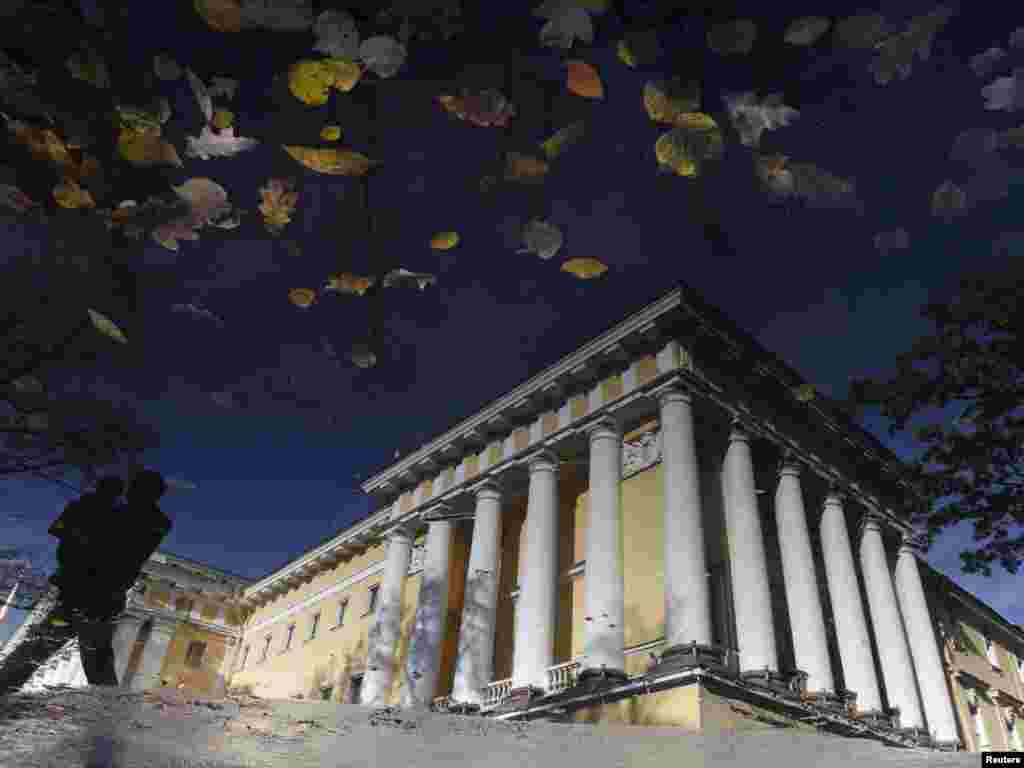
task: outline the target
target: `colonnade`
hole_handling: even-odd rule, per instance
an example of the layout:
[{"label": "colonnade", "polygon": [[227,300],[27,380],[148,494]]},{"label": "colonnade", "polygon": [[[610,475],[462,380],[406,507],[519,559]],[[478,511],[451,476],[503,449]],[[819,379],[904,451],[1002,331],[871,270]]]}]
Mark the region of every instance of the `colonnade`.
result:
[{"label": "colonnade", "polygon": [[[937,741],[956,741],[957,730],[915,554],[906,543],[900,549],[893,580],[882,536],[882,517],[869,511],[862,522],[857,551],[871,622],[867,620],[841,494],[830,493],[824,501],[819,533],[843,679],[861,713],[882,712],[882,699],[870,640],[873,631],[889,705],[898,709],[901,728],[926,728]],[[663,472],[665,643],[712,645],[711,591],[707,571],[692,396],[676,383],[658,393]],[[596,671],[625,678],[624,589],[620,503],[622,431],[615,419],[604,416],[589,426],[589,520],[586,532],[582,677]],[[735,422],[724,457],[721,478],[740,672],[779,671],[779,654],[749,432]],[[548,669],[553,665],[558,586],[558,458],[543,449],[530,458],[523,561],[514,632],[512,687],[546,690]],[[807,675],[808,692],[836,694],[836,674],[831,659],[798,462],[785,460],[779,474],[774,510],[796,667]],[[486,477],[475,487],[476,509],[452,698],[455,702],[479,706],[483,690],[492,680],[502,491],[497,481]],[[428,522],[425,568],[402,692],[402,705],[427,705],[435,694],[443,633],[446,625],[451,521]],[[400,629],[400,601],[412,544],[412,530],[397,527],[388,538],[385,572],[370,643],[370,660],[363,686],[363,703],[383,703],[392,684]]]}]

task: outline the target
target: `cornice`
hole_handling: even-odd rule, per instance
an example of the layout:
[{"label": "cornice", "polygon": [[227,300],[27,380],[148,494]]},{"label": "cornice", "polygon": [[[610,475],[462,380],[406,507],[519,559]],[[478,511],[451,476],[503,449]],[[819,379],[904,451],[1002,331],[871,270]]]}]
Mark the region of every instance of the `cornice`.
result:
[{"label": "cornice", "polygon": [[413,453],[370,478],[360,488],[369,495],[389,484],[397,487],[399,478],[406,473],[415,476],[415,468],[448,447],[469,441],[475,433],[490,431],[488,424],[503,420],[509,411],[521,411],[525,404],[541,398],[547,400],[555,393],[564,392],[566,380],[593,380],[595,370],[608,362],[622,360],[625,338],[638,335],[649,336],[655,329],[655,322],[681,305],[681,293],[677,289],[645,307],[600,336],[504,395],[476,414],[461,422]]}]

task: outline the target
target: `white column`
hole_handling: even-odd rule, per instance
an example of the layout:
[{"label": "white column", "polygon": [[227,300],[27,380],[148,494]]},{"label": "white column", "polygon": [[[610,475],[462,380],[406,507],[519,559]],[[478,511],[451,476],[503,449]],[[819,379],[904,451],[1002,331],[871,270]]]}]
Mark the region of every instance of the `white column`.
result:
[{"label": "white column", "polygon": [[402,707],[427,707],[436,695],[441,653],[447,622],[447,613],[452,522],[447,520],[429,522],[425,555],[414,626],[405,667],[405,676],[402,692]]},{"label": "white column", "polygon": [[765,550],[755,488],[751,450],[747,433],[737,426],[732,431],[723,469],[723,484],[733,597],[737,629],[741,672],[767,669],[778,672],[778,661]]},{"label": "white column", "polygon": [[480,706],[482,699],[482,689],[492,681],[496,614],[501,523],[501,492],[495,480],[486,480],[475,488],[476,506],[463,609],[460,627],[452,697],[453,701]]},{"label": "white column", "polygon": [[396,660],[395,655],[401,629],[401,604],[403,588],[408,572],[414,532],[403,527],[390,532],[387,538],[386,560],[383,579],[377,598],[378,603],[368,641],[368,660],[360,695],[362,704],[385,706],[392,686]]},{"label": "white column", "polygon": [[781,469],[775,502],[775,514],[796,664],[797,668],[807,673],[807,691],[832,693],[835,687],[829,657],[822,607],[803,500],[799,466],[793,463],[785,463]]},{"label": "white column", "polygon": [[589,429],[589,511],[586,535],[586,563],[584,577],[584,644],[582,672],[605,670],[625,676],[624,629],[624,579],[622,553],[621,504],[622,434],[618,425],[611,419],[603,419]]},{"label": "white column", "polygon": [[221,663],[218,669],[214,693],[215,696],[222,696],[227,688],[228,680],[237,660],[237,655],[241,645],[240,641],[236,638],[228,636],[225,640],[225,653]]},{"label": "white column", "polygon": [[513,688],[526,686],[547,689],[547,669],[553,665],[555,626],[557,615],[558,497],[558,462],[555,456],[547,452],[540,452],[529,460],[529,482],[528,505],[525,523],[525,559],[516,610],[517,614],[513,667]]},{"label": "white column", "polygon": [[161,617],[153,617],[151,621],[151,630],[145,641],[138,668],[131,682],[130,690],[140,691],[158,687],[160,683],[160,676],[168,648],[180,621],[166,619]]},{"label": "white column", "polygon": [[860,558],[878,651],[889,704],[900,709],[900,727],[924,727],[908,644],[891,577],[879,519],[869,513],[862,523]]},{"label": "white column", "polygon": [[825,501],[820,531],[826,574],[846,690],[857,693],[856,706],[860,713],[881,712],[881,698],[871,651],[870,641],[857,578],[842,500],[838,494],[829,494]]},{"label": "white column", "polygon": [[928,728],[933,739],[942,742],[953,742],[959,739],[955,717],[946,682],[943,664],[940,655],[933,624],[921,580],[916,556],[908,541],[904,541],[900,549],[895,572],[896,591],[908,638]]},{"label": "white column", "polygon": [[701,511],[700,479],[696,453],[691,395],[675,387],[659,396],[663,481],[665,638],[667,648],[693,642],[704,645],[712,644],[711,601]]},{"label": "white column", "polygon": [[119,686],[126,687],[126,675],[129,662],[143,622],[143,617],[127,614],[119,618],[116,625],[112,643],[114,651],[115,670]]}]

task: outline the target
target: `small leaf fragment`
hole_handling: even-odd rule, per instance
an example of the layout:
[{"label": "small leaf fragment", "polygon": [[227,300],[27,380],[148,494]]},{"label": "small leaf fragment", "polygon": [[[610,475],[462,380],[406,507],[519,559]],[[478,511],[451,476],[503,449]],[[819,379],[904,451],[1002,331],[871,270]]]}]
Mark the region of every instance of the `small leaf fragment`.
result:
[{"label": "small leaf fragment", "polygon": [[94,327],[103,334],[123,344],[127,344],[128,340],[117,325],[104,315],[90,308],[86,310]]},{"label": "small leaf fragment", "polygon": [[316,292],[311,289],[305,288],[294,288],[289,291],[289,299],[294,306],[305,309],[310,307],[316,301]]},{"label": "small leaf fragment", "polygon": [[567,86],[569,91],[584,98],[597,99],[604,99],[604,87],[599,74],[593,66],[586,62],[579,60],[571,60],[566,63],[567,69]]},{"label": "small leaf fragment", "polygon": [[561,270],[569,273],[580,279],[593,279],[602,275],[608,270],[607,266],[602,262],[596,259],[587,257],[588,258],[576,258],[570,259],[562,264]]},{"label": "small leaf fragment", "polygon": [[431,238],[430,247],[435,250],[447,250],[456,246],[459,241],[459,236],[457,232],[453,231],[438,232]]}]

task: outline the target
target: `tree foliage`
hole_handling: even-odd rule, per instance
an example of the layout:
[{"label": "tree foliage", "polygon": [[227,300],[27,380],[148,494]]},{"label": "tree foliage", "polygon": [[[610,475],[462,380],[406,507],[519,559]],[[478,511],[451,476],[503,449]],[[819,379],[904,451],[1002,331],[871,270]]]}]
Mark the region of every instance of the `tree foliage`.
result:
[{"label": "tree foliage", "polygon": [[[916,482],[927,504],[916,517],[926,530],[929,547],[939,532],[966,520],[973,524],[974,548],[961,553],[963,572],[990,575],[994,561],[1014,575],[1024,559],[1024,338],[1024,310],[1019,299],[1024,293],[1024,273],[1018,265],[1009,271],[962,279],[958,293],[948,302],[928,303],[921,312],[934,328],[930,335],[921,338],[897,359],[896,374],[887,380],[855,380],[851,394],[859,403],[878,406],[890,423],[890,434],[909,429],[923,450],[913,466]],[[931,416],[931,410],[956,406],[961,414],[946,424]],[[917,416],[928,421],[921,426],[908,426]]]}]

